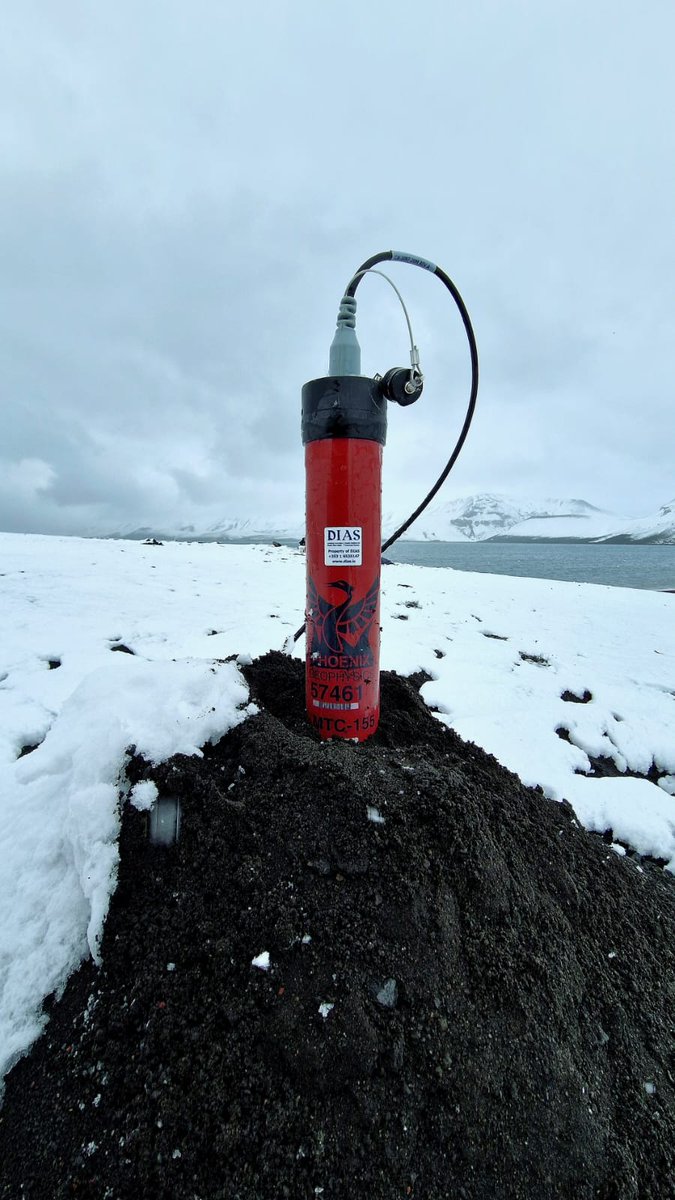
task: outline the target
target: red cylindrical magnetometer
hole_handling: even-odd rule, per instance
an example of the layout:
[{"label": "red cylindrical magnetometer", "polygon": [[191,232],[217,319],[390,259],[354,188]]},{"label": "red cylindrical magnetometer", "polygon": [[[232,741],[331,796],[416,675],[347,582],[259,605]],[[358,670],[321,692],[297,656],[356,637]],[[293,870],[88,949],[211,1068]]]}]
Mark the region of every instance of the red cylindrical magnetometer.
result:
[{"label": "red cylindrical magnetometer", "polygon": [[375,733],[379,718],[379,608],[381,548],[381,480],[382,450],[386,435],[386,401],[377,381],[361,376],[335,376],[312,381],[302,388],[302,433],[305,446],[307,595],[306,614],[306,698],[308,717],[321,736],[363,740]]}]

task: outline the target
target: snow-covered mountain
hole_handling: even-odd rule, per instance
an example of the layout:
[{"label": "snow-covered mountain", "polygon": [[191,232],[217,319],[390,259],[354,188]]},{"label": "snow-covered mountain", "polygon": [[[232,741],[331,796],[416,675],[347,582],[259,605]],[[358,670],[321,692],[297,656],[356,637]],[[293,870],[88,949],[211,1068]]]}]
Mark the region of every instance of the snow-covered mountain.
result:
[{"label": "snow-covered mountain", "polygon": [[628,522],[597,540],[605,542],[624,542],[662,544],[675,543],[675,498],[668,503],[660,507],[657,513],[652,516]]},{"label": "snow-covered mountain", "polygon": [[492,494],[480,494],[433,506],[418,519],[404,537],[408,538],[447,541],[545,541],[562,542],[675,543],[675,500],[663,506],[654,515],[638,519],[620,516],[600,509],[581,499],[528,501],[517,501],[505,496]]},{"label": "snow-covered mountain", "polygon": [[135,540],[142,540],[153,536],[162,540],[197,541],[265,541],[272,538],[299,539],[303,537],[305,532],[304,516],[293,515],[276,519],[264,518],[226,518],[203,524],[188,524],[176,526],[145,525],[141,526],[126,525],[105,536]]},{"label": "snow-covered mountain", "polygon": [[675,499],[648,517],[638,519],[618,516],[594,508],[581,502],[570,502],[584,506],[577,512],[543,515],[534,514],[525,520],[511,527],[506,534],[494,537],[489,540],[584,541],[627,544],[675,544]]},{"label": "snow-covered mountain", "polygon": [[[500,494],[483,493],[435,504],[425,511],[403,536],[405,540],[458,541],[555,541],[642,543],[675,543],[675,499],[663,506],[650,517],[637,519],[604,511],[581,499],[516,500]],[[305,535],[303,516],[292,515],[276,518],[224,518],[199,525],[191,524],[168,528],[144,526],[119,529],[108,536],[142,539],[153,536],[165,540],[231,541],[249,541],[278,539],[299,539]],[[382,525],[385,538],[397,529],[409,515],[405,511],[384,511]]]},{"label": "snow-covered mountain", "polygon": [[566,500],[550,499],[531,501],[514,500],[506,496],[495,494],[480,494],[457,499],[433,506],[419,518],[409,536],[419,539],[450,541],[473,541],[494,540],[506,537],[548,539],[571,538],[589,540],[607,532],[617,526],[621,519],[609,513],[605,513],[583,500],[575,499]]}]

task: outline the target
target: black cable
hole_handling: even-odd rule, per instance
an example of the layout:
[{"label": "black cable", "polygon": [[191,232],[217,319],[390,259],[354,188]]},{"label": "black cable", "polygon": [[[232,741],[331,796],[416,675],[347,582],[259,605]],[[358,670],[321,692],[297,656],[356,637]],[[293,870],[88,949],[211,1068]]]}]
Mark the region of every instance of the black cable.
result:
[{"label": "black cable", "polygon": [[[463,300],[456,286],[446,273],[436,265],[411,255],[390,251],[377,253],[361,265],[348,285],[345,296],[354,296],[358,286],[367,271],[381,262],[393,259],[421,267],[437,276],[450,292],[459,310],[469,343],[471,362],[471,390],[465,419],[457,441],[447,462],[438,478],[421,503],[409,517],[383,544],[381,548],[382,553],[392,545],[410,526],[421,514],[440,489],[458,458],[467,436],[473,418],[477,397],[479,378],[478,355],[476,341],[470,318]],[[305,624],[293,635],[296,642],[305,630]]]},{"label": "black cable", "polygon": [[[383,544],[381,548],[382,553],[389,548],[410,526],[424,510],[440,489],[455,463],[464,444],[473,418],[477,397],[479,378],[478,353],[475,337],[468,312],[461,296],[456,286],[446,273],[438,266],[433,266],[433,272],[449,290],[459,310],[469,342],[471,361],[471,391],[466,416],[456,444],[442,472],[421,503],[409,517]],[[411,256],[398,256],[392,251],[385,251],[371,257],[358,269],[347,288],[346,295],[353,296],[365,272],[380,262],[390,260],[395,257],[399,261],[405,261],[429,270],[433,264],[426,264],[425,260],[417,261]]]}]

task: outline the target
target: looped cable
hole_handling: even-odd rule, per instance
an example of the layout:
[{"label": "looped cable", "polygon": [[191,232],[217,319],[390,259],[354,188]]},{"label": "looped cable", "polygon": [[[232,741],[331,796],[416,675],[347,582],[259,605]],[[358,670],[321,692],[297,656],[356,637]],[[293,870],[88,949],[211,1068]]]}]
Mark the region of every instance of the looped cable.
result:
[{"label": "looped cable", "polygon": [[[411,367],[417,379],[421,382],[423,377],[420,367],[419,351],[415,342],[409,314],[401,293],[391,278],[383,272],[374,268],[370,267],[359,271],[354,278],[361,277],[366,274],[375,274],[386,280],[395,292],[401,305],[404,314],[408,329],[410,342],[410,347]],[[345,296],[343,303],[350,298],[348,291]]]},{"label": "looped cable", "polygon": [[362,264],[352,278],[346,290],[345,296],[353,296],[363,275],[384,261],[401,261],[424,269],[436,275],[450,292],[458,308],[468,338],[471,361],[471,390],[465,420],[454,448],[444,468],[433,486],[419,505],[410,516],[383,544],[381,548],[382,552],[389,548],[410,526],[422,513],[437,493],[453,467],[465,442],[474,414],[479,382],[479,370],[477,346],[475,336],[469,315],[463,300],[456,286],[450,278],[440,267],[417,256],[395,251],[386,251],[375,255]]}]

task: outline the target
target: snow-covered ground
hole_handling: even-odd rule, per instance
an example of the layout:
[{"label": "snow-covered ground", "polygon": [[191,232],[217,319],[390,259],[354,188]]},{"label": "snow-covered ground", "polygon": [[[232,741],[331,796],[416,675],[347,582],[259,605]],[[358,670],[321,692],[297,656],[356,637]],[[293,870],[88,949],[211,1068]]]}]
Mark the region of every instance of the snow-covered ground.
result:
[{"label": "snow-covered ground", "polygon": [[[253,657],[282,644],[304,617],[304,556],[285,547],[142,543],[0,534],[0,1079],[42,1029],[41,1001],[61,986],[86,953],[96,954],[116,872],[120,790],[130,746],[157,763],[177,752],[193,754],[251,713],[246,685],[230,655]],[[552,798],[568,798],[582,823],[593,830],[612,829],[616,838],[675,867],[675,596],[641,591],[395,565],[383,570],[382,667],[408,673],[423,669],[432,676],[421,692],[443,720]],[[612,758],[620,770],[646,773],[653,764],[661,776],[658,784],[634,777],[600,778],[575,773],[589,769],[588,755]],[[564,692],[588,699],[584,704],[561,699]]]}]

